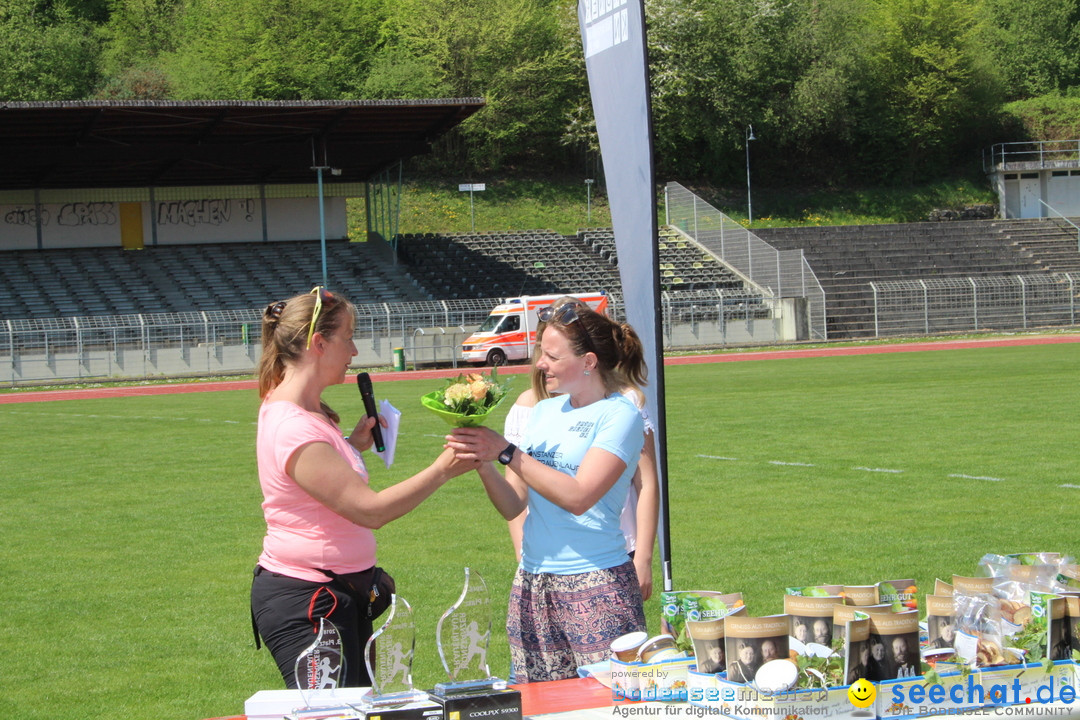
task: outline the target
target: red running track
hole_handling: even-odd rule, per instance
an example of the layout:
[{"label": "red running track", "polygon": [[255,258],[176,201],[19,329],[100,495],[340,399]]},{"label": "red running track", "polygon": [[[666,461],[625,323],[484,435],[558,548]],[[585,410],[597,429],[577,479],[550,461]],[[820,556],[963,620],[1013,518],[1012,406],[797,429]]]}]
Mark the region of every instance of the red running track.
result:
[{"label": "red running track", "polygon": [[[1080,343],[1080,334],[917,342],[880,345],[847,346],[769,351],[728,352],[721,354],[680,356],[665,358],[664,365],[676,365],[761,360],[769,360],[911,352],[1072,343]],[[162,394],[209,392],[228,390],[255,390],[258,384],[253,380],[217,381],[55,390],[18,391],[0,394],[0,404],[71,400],[146,396]],[[372,380],[379,381],[447,378],[456,376],[462,369],[444,369],[373,373]],[[528,371],[528,366],[520,365],[499,369],[502,374],[521,374]]]}]

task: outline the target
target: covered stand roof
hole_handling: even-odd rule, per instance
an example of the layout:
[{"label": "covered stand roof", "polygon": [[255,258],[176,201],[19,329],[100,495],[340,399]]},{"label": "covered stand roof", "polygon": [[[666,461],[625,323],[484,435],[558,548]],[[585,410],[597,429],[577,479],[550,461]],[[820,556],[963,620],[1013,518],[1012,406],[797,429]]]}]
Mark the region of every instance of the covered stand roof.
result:
[{"label": "covered stand roof", "polygon": [[321,165],[342,170],[335,182],[361,182],[403,158],[428,153],[432,141],[483,107],[483,98],[365,101],[191,101],[9,102],[0,104],[0,190],[33,189],[314,183],[314,166]]}]

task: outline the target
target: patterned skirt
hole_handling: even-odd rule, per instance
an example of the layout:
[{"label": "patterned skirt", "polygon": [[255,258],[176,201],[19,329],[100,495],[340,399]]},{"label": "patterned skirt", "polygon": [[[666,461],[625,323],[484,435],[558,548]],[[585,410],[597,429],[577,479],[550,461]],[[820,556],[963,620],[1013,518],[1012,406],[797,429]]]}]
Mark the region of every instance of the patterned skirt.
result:
[{"label": "patterned skirt", "polygon": [[515,682],[544,681],[577,677],[577,667],[610,658],[610,642],[623,634],[646,630],[645,614],[638,581],[632,560],[617,567],[572,575],[534,574],[518,569],[513,583],[508,611],[507,626]]}]

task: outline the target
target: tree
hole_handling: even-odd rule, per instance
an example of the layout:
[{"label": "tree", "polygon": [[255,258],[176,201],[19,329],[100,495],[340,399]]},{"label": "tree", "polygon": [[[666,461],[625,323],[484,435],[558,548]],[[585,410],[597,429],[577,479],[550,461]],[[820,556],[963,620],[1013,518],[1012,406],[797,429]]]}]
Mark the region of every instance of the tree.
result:
[{"label": "tree", "polygon": [[178,33],[175,49],[161,54],[160,62],[180,98],[199,99],[334,99],[358,97],[375,49],[384,5],[383,0],[347,0],[330,4],[317,0],[232,0],[226,4],[211,0],[187,0],[177,21]]},{"label": "tree", "polygon": [[[708,13],[708,4],[697,0],[657,0],[646,3],[655,152],[658,173],[689,177],[708,175],[715,177],[724,174],[718,167],[733,148],[730,129],[737,121],[717,103],[728,97],[725,84],[733,74],[732,56],[723,50],[734,45],[731,27]],[[731,2],[719,2],[725,8],[731,7]],[[722,20],[727,14],[721,10],[718,17]]]},{"label": "tree", "polygon": [[854,119],[851,110],[867,71],[864,43],[867,0],[666,0],[649,4],[649,36],[657,147],[666,169],[674,173],[730,181],[743,175],[748,126],[764,141],[755,146],[756,167],[772,176],[821,178],[844,165],[845,150],[850,144]]},{"label": "tree", "polygon": [[73,13],[65,4],[34,0],[8,0],[0,9],[0,97],[7,100],[24,101],[47,101],[80,99],[88,95],[96,82],[99,47],[94,38],[90,21]]},{"label": "tree", "polygon": [[183,8],[182,0],[114,0],[111,12],[99,31],[103,40],[102,69],[106,76],[116,78],[130,73],[135,69],[146,69],[154,66],[160,55],[174,49],[176,40],[176,22]]},{"label": "tree", "polygon": [[1080,2],[1076,0],[984,0],[986,24],[983,35],[985,45],[991,50],[1007,91],[1007,100],[1022,99],[1046,94],[1063,93],[1080,86]]},{"label": "tree", "polygon": [[[439,144],[440,157],[453,162],[465,162],[475,168],[498,168],[510,163],[531,162],[549,163],[558,151],[571,111],[582,104],[585,91],[584,66],[577,34],[574,0],[458,0],[436,3],[425,0],[400,0],[385,26],[377,76],[369,83],[371,88],[385,94],[392,78],[405,79],[401,68],[414,68],[424,85],[450,97],[485,97],[487,106]],[[414,87],[399,83],[406,92]]]},{"label": "tree", "polygon": [[950,166],[960,152],[971,150],[970,142],[985,136],[986,119],[995,117],[1000,103],[999,89],[985,49],[978,41],[976,8],[967,0],[879,0],[873,24],[875,43],[870,59],[872,84],[865,88],[865,102],[861,104],[859,139],[865,149],[864,159],[883,168],[897,168],[908,177],[932,175]]}]

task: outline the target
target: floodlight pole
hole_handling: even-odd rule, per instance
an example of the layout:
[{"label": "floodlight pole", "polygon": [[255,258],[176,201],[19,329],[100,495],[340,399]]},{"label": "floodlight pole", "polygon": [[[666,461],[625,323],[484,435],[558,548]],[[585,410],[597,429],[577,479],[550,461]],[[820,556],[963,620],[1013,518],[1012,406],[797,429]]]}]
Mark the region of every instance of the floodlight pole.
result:
[{"label": "floodlight pole", "polygon": [[748,227],[752,222],[753,217],[752,213],[751,190],[750,159],[749,145],[750,141],[757,140],[753,132],[752,125],[747,126],[745,146],[746,156],[747,192],[748,220]]},{"label": "floodlight pole", "polygon": [[322,284],[324,288],[328,288],[327,258],[326,249],[325,212],[324,204],[323,171],[329,166],[317,166],[313,168],[317,174],[317,181],[319,212],[322,274]]}]

